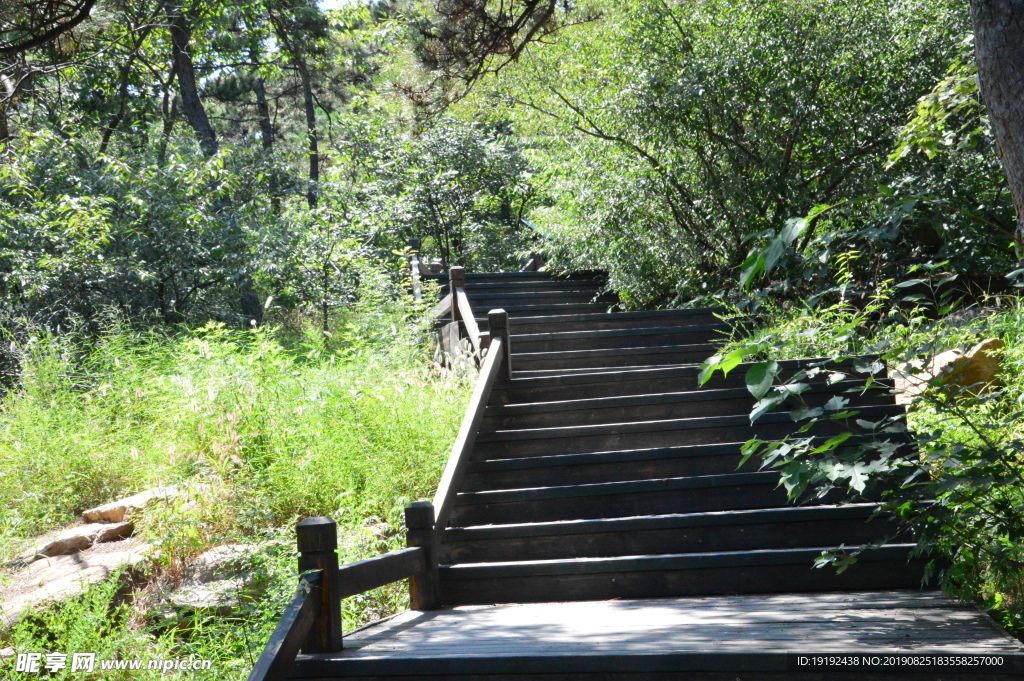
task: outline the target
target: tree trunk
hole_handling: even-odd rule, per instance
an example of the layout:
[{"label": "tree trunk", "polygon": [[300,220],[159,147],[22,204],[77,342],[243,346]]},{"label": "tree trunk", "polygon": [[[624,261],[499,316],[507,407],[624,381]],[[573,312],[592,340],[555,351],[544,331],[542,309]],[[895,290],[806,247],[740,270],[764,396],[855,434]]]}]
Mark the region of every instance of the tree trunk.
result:
[{"label": "tree trunk", "polygon": [[270,117],[269,105],[266,96],[265,83],[261,77],[257,75],[253,80],[252,89],[255,95],[258,115],[258,119],[261,131],[261,140],[262,148],[266,151],[272,151],[274,142],[273,129],[272,123]]},{"label": "tree trunk", "polygon": [[16,94],[14,85],[4,74],[0,73],[0,85],[4,89],[0,93],[0,151],[6,152],[8,148],[10,137],[8,118],[8,107],[14,99]]},{"label": "tree trunk", "polygon": [[982,98],[988,111],[991,124],[1016,211],[1017,219],[1015,242],[1018,259],[1024,264],[1024,0],[971,0],[971,14]]},{"label": "tree trunk", "polygon": [[318,141],[317,137],[315,105],[309,71],[304,59],[298,57],[296,64],[302,83],[307,130],[309,171],[309,183],[307,193],[307,201],[310,208],[314,208],[317,204],[318,193],[319,173]]},{"label": "tree trunk", "polygon": [[[261,131],[261,141],[263,150],[269,153],[273,151],[274,143],[274,134],[266,92],[265,83],[260,76],[256,75],[252,84],[252,89],[255,95],[259,123]],[[281,209],[281,199],[278,193],[277,175],[276,170],[271,173],[270,180],[271,202],[272,209],[276,215]],[[257,58],[250,52],[250,59],[255,63]]]},{"label": "tree trunk", "polygon": [[199,95],[189,44],[191,40],[191,27],[181,9],[170,0],[165,0],[164,5],[168,19],[172,43],[173,62],[176,70],[183,114],[195,132],[204,154],[211,157],[218,153],[218,142]]}]

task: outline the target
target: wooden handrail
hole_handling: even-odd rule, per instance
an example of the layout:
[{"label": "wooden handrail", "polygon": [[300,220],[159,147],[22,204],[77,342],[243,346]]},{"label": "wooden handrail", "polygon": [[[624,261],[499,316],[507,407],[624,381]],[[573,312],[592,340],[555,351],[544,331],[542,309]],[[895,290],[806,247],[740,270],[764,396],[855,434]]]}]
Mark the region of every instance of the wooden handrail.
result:
[{"label": "wooden handrail", "polygon": [[449,293],[431,310],[430,315],[432,319],[438,319],[450,314],[452,312],[453,302],[453,295]]},{"label": "wooden handrail", "polygon": [[520,272],[525,272],[538,271],[544,264],[544,260],[543,256],[535,252],[531,252],[527,263],[521,268]]},{"label": "wooden handrail", "polygon": [[312,563],[321,566],[301,575],[298,590],[287,607],[249,676],[247,681],[282,681],[286,679],[299,652],[308,653],[336,652],[342,649],[341,624],[341,599],[405,579],[436,572],[436,546],[414,546],[340,567],[337,563],[336,525],[330,517],[305,518],[296,526],[300,550],[299,561],[300,572]]},{"label": "wooden handrail", "polygon": [[[499,378],[502,368],[506,363],[506,340],[500,336],[492,336],[485,360],[440,482],[433,503],[435,514],[434,530],[438,534],[442,533],[447,524],[455,499],[457,490],[465,471],[494,385]],[[503,310],[494,310],[489,315],[500,315],[508,318]]]},{"label": "wooden handrail", "polygon": [[422,298],[420,282],[421,269],[418,254],[421,244],[421,240],[414,238],[409,240],[409,247],[411,252],[410,261],[410,266],[412,281],[413,298],[417,302],[421,302]]},{"label": "wooden handrail", "polygon": [[424,559],[427,551],[420,547],[412,547],[391,552],[354,563],[348,564],[339,568],[340,598],[344,598],[368,591],[385,585],[421,574],[426,570]]},{"label": "wooden handrail", "polygon": [[303,642],[320,614],[321,602],[314,591],[318,590],[323,579],[323,572],[318,570],[301,576],[297,590],[285,610],[269,640],[248,677],[248,681],[276,681],[286,679]]},{"label": "wooden handrail", "polygon": [[464,288],[459,287],[454,289],[453,294],[455,297],[462,321],[465,325],[467,334],[475,352],[479,355],[481,351],[480,336],[480,332],[466,292]]}]

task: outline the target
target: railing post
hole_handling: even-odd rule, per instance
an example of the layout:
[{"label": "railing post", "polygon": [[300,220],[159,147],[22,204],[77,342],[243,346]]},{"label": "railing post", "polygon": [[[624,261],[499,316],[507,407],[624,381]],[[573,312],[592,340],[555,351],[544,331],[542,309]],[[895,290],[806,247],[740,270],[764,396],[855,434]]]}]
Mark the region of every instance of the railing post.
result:
[{"label": "railing post", "polygon": [[421,245],[421,240],[416,238],[409,239],[409,247],[411,252],[410,263],[410,267],[412,275],[412,284],[414,300],[419,303],[422,299],[420,283],[420,271],[419,252]]},{"label": "railing post", "polygon": [[511,364],[512,352],[509,328],[508,315],[504,309],[492,309],[488,313],[490,340],[492,347],[494,340],[501,338],[504,356],[502,360],[498,375],[498,380],[505,381],[510,380],[512,368]]},{"label": "railing post", "polygon": [[465,269],[462,267],[450,267],[449,290],[452,297],[452,322],[459,322],[462,318],[461,313],[459,309],[456,288],[460,288],[465,289]]},{"label": "railing post", "polygon": [[320,614],[301,647],[303,654],[334,652],[342,650],[341,606],[337,549],[337,527],[335,521],[328,517],[309,517],[298,522],[296,529],[299,556],[298,561],[299,571],[320,570],[324,573],[319,585],[321,605]]},{"label": "railing post", "polygon": [[408,504],[405,509],[405,519],[407,530],[407,547],[424,547],[426,554],[426,569],[424,573],[410,578],[410,609],[415,610],[429,610],[437,608],[439,581],[438,571],[439,553],[439,538],[435,528],[435,511],[432,503],[425,501]]}]

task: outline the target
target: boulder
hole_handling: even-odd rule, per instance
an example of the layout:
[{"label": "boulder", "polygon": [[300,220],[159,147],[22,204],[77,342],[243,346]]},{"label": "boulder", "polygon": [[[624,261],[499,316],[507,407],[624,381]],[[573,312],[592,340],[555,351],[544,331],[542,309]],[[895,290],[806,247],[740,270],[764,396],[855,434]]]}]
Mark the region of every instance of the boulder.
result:
[{"label": "boulder", "polygon": [[[190,492],[188,485],[180,484],[153,488],[128,497],[87,510],[82,513],[83,518],[89,522],[121,522],[131,518],[155,501],[183,497]],[[194,490],[198,492],[198,485]]]},{"label": "boulder", "polygon": [[179,611],[192,612],[202,610],[224,615],[230,614],[239,604],[241,598],[256,598],[266,590],[266,580],[254,578],[252,571],[252,560],[259,547],[253,545],[227,544],[210,549],[189,562],[185,569],[185,576],[181,584],[166,597],[169,604]]},{"label": "boulder", "polygon": [[14,574],[0,596],[0,628],[11,626],[23,615],[32,609],[50,603],[61,602],[81,594],[90,586],[125,568],[133,568],[145,561],[149,546],[131,539],[121,541],[98,545],[92,549],[69,555],[46,557],[32,562],[24,569]]},{"label": "boulder", "polygon": [[967,351],[951,350],[937,355],[926,365],[922,362],[911,363],[900,368],[894,375],[894,384],[897,391],[896,400],[898,404],[908,404],[929,387],[933,385],[953,394],[964,392],[975,394],[985,391],[998,382],[997,376],[1000,366],[998,351],[1005,347],[1001,339],[991,338],[979,342]]},{"label": "boulder", "polygon": [[108,542],[125,538],[131,535],[134,530],[134,525],[130,522],[118,522],[116,523],[93,523],[75,526],[53,532],[36,539],[33,547],[19,556],[22,561],[29,562],[46,557],[71,554],[91,547],[95,544]]},{"label": "boulder", "polygon": [[220,580],[236,578],[246,573],[251,564],[253,555],[258,551],[258,547],[254,545],[238,544],[225,544],[206,551],[193,559],[186,567],[186,580],[195,583],[207,583]]}]

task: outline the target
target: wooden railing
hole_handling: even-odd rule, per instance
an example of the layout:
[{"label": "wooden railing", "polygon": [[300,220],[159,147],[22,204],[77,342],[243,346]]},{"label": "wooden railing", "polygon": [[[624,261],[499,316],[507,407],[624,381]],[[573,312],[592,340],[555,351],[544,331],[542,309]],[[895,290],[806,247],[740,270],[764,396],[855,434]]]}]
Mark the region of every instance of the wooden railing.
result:
[{"label": "wooden railing", "polygon": [[484,414],[485,409],[495,384],[500,381],[507,381],[510,375],[510,350],[507,315],[504,310],[492,310],[488,316],[491,332],[490,344],[469,404],[437,490],[433,504],[436,514],[432,525],[439,536],[447,525],[457,492],[469,460]]},{"label": "wooden railing", "polygon": [[343,649],[341,603],[344,598],[408,578],[411,608],[415,610],[434,610],[440,601],[438,572],[439,544],[449,518],[494,386],[511,377],[511,351],[507,313],[501,309],[489,311],[491,339],[480,373],[433,502],[416,502],[405,507],[406,539],[408,548],[340,567],[337,556],[337,525],[330,517],[305,518],[296,525],[300,575],[299,587],[288,605],[247,681],[280,681],[285,680],[299,652],[308,654],[337,652]]},{"label": "wooden railing", "polygon": [[419,252],[421,245],[421,239],[409,239],[410,259],[410,270],[411,276],[413,297],[416,302],[422,302],[422,293],[420,284],[421,270],[422,268],[419,259]]},{"label": "wooden railing", "polygon": [[[249,676],[247,681],[280,681],[286,678],[299,651],[309,654],[342,651],[341,606],[342,599],[407,578],[415,578],[428,572],[428,559],[433,561],[436,574],[436,555],[419,545],[338,568],[336,523],[325,516],[301,520],[296,527],[299,550],[300,583],[297,592],[287,607]],[[406,508],[407,518],[416,504]]]}]

